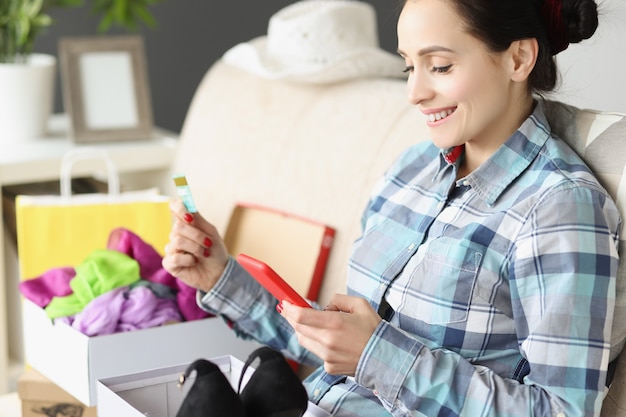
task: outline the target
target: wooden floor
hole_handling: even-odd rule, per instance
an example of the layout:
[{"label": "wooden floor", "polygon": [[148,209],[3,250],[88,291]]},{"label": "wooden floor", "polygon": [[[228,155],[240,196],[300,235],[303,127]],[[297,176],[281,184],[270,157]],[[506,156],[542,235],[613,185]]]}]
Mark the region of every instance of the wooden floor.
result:
[{"label": "wooden floor", "polygon": [[21,417],[21,406],[19,398],[16,392],[11,394],[1,395],[0,398],[0,417]]}]

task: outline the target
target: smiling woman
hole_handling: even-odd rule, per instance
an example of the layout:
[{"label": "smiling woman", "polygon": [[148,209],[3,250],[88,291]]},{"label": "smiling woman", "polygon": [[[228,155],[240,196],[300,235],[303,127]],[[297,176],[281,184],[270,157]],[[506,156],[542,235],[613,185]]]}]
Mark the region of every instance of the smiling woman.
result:
[{"label": "smiling woman", "polygon": [[496,151],[532,112],[533,102],[530,92],[528,79],[535,66],[539,47],[537,39],[509,39],[509,47],[501,51],[492,51],[484,41],[472,33],[480,29],[468,30],[466,21],[454,6],[442,8],[439,1],[408,1],[400,15],[398,26],[399,52],[405,59],[407,65],[409,101],[418,106],[428,118],[428,124],[431,128],[431,138],[438,147],[444,149],[465,144],[465,154],[460,173],[467,174],[479,166]]},{"label": "smiling woman", "polygon": [[[375,186],[361,219],[362,231],[352,248],[348,265],[348,294],[335,294],[325,309],[301,308],[284,300],[277,312],[274,301],[229,254],[215,227],[199,212],[190,217],[181,204],[172,205],[175,221],[163,264],[167,270],[199,289],[198,301],[203,308],[227,319],[239,333],[280,349],[317,369],[304,382],[311,400],[338,416],[474,416],[535,415],[598,417],[610,368],[624,341],[613,320],[621,218],[614,202],[579,156],[552,130],[547,117],[551,106],[537,94],[552,91],[557,76],[553,57],[568,44],[590,36],[597,25],[596,3],[591,0],[497,0],[407,0],[398,19],[398,51],[406,63],[408,100],[423,112],[431,140],[413,145],[398,157]],[[212,241],[211,256],[194,259],[187,254],[201,254],[204,236]]]}]

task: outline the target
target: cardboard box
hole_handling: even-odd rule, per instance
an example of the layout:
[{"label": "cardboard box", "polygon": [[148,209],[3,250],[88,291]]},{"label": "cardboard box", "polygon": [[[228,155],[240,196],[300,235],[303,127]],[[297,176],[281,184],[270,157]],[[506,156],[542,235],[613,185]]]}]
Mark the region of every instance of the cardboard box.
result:
[{"label": "cardboard box", "polygon": [[[193,375],[182,388],[178,388],[178,377],[186,369],[187,364],[179,366],[169,367],[127,375],[98,380],[98,417],[146,417],[175,417],[176,413],[189,389],[193,384]],[[236,389],[243,367],[243,363],[231,355],[208,359],[218,365],[229,380],[232,386]],[[309,402],[305,417],[331,417],[326,411]],[[249,378],[252,372],[246,372],[245,383]]]},{"label": "cardboard box", "polygon": [[21,405],[22,417],[60,416],[97,417],[96,407],[88,407],[46,378],[34,369],[29,369],[18,379],[18,394],[21,401]]},{"label": "cardboard box", "polygon": [[328,225],[292,214],[271,208],[252,204],[238,203],[233,210],[224,237],[225,244],[233,256],[243,253],[265,262],[296,290],[302,296],[312,301],[317,301],[335,234],[335,230]]},{"label": "cardboard box", "polygon": [[97,405],[96,383],[98,379],[189,363],[198,358],[226,355],[245,357],[260,345],[255,342],[240,340],[221,318],[211,318],[174,324],[129,332],[93,337],[89,337],[65,324],[54,325],[43,310],[28,300],[23,301],[24,338],[26,362],[81,402],[89,406]]}]

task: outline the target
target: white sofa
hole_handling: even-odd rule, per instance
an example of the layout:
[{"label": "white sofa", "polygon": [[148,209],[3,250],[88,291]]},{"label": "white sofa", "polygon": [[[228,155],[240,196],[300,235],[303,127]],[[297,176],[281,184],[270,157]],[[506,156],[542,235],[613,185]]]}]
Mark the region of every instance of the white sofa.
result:
[{"label": "white sofa", "polygon": [[[182,130],[174,169],[186,173],[201,212],[224,233],[232,209],[237,202],[247,202],[276,208],[328,224],[337,230],[320,295],[322,304],[335,292],[345,292],[346,265],[352,241],[359,235],[361,214],[373,184],[401,151],[415,142],[429,138],[426,127],[417,109],[407,103],[405,82],[400,79],[361,79],[329,85],[304,85],[265,80],[219,61],[208,72],[197,89]],[[622,207],[626,207],[626,191],[621,183],[626,154],[622,140],[626,137],[626,118],[622,115],[584,111],[556,104],[550,107],[551,119],[557,132],[568,130],[568,136],[573,138],[572,146],[584,157]],[[626,415],[626,377],[622,365],[619,369],[605,404],[604,417]],[[625,316],[616,319],[625,322]],[[626,269],[621,267],[622,277]]]}]

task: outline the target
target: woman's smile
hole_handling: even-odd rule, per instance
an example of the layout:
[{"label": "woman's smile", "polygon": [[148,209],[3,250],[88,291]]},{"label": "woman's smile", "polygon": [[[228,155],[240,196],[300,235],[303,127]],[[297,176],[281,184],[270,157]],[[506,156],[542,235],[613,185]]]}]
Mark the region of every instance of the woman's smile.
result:
[{"label": "woman's smile", "polygon": [[433,126],[437,125],[442,121],[446,119],[455,112],[456,108],[447,108],[449,109],[426,110],[421,110],[427,117],[427,121],[429,126]]}]

